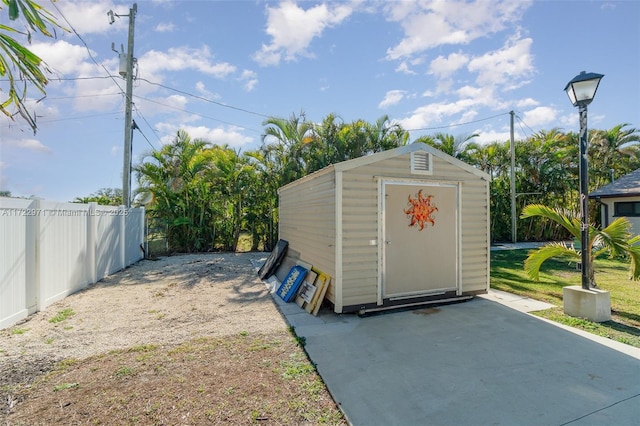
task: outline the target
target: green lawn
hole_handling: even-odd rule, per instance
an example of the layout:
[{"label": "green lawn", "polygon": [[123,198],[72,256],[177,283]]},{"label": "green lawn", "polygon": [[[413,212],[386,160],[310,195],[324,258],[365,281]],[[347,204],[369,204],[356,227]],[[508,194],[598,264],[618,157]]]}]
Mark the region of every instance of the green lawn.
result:
[{"label": "green lawn", "polygon": [[596,282],[599,288],[610,292],[612,313],[612,320],[604,323],[595,323],[582,319],[570,317],[563,313],[562,302],[562,288],[566,285],[581,285],[581,274],[576,269],[575,263],[554,260],[546,261],[542,268],[539,282],[530,280],[524,271],[523,264],[529,250],[506,250],[491,252],[491,288],[509,292],[554,304],[556,308],[536,312],[532,314],[571,326],[636,347],[640,347],[640,282],[632,281],[628,279],[628,263],[618,260],[599,259],[595,262]]}]

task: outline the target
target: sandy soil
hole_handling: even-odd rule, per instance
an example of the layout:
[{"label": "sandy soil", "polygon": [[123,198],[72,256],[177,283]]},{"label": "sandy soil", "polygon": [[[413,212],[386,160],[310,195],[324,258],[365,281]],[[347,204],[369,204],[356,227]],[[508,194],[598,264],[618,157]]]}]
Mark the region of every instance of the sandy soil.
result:
[{"label": "sandy soil", "polygon": [[[54,304],[13,327],[0,331],[0,383],[1,411],[8,413],[17,402],[5,390],[17,384],[24,385],[52,370],[62,360],[79,360],[117,350],[150,343],[162,346],[175,346],[196,338],[213,338],[242,335],[282,335],[287,326],[263,283],[258,278],[252,262],[267,258],[265,253],[225,254],[216,253],[165,257],[158,260],[144,260]],[[61,322],[54,323],[49,320],[64,309],[73,314]]]}]

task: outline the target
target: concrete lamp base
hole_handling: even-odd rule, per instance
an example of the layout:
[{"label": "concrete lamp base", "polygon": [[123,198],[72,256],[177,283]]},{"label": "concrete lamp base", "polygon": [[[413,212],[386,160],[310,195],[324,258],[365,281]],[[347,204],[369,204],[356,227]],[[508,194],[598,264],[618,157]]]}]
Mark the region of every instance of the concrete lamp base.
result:
[{"label": "concrete lamp base", "polygon": [[611,320],[611,309],[610,296],[609,292],[597,289],[584,289],[580,286],[567,286],[563,288],[563,297],[564,313],[570,316],[582,318],[595,322],[603,322]]}]

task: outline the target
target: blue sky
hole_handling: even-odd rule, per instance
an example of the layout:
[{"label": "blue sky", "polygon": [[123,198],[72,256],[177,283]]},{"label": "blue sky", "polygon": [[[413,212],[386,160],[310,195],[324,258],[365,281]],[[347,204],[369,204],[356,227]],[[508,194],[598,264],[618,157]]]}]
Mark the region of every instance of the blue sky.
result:
[{"label": "blue sky", "polygon": [[[477,132],[482,143],[509,139],[509,111],[516,111],[516,138],[523,138],[542,130],[578,131],[578,115],[563,90],[565,84],[582,70],[605,74],[595,99],[589,108],[589,128],[607,129],[624,122],[640,128],[640,1],[331,1],[190,1],[142,0],[137,2],[134,55],[137,59],[133,117],[140,128],[133,136],[133,161],[138,163],[144,154],[171,141],[178,129],[186,129],[190,135],[245,151],[260,147],[265,116],[287,117],[304,112],[309,120],[318,122],[332,112],[347,122],[361,118],[372,123],[385,114],[411,131],[411,139],[440,131],[461,137]],[[107,11],[126,16],[133,2],[89,1],[40,2],[59,17],[61,23],[76,32],[58,33],[57,39],[34,38],[31,46],[53,70],[45,99],[35,89],[28,90],[29,103],[38,116],[39,129],[35,135],[23,121],[0,118],[0,188],[18,196],[34,196],[65,202],[107,187],[122,187],[125,81],[118,76],[118,58],[112,47],[127,44],[128,17],[120,17],[110,26]],[[6,93],[7,81],[0,81],[1,94]],[[7,19],[6,9],[0,12],[3,24]]]}]

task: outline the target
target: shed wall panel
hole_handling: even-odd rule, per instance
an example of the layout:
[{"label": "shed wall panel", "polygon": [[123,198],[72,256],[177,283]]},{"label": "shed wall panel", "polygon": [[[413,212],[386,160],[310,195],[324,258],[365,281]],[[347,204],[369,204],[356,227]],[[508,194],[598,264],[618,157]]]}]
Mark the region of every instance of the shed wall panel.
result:
[{"label": "shed wall panel", "polygon": [[[343,302],[345,306],[376,302],[378,293],[378,246],[370,246],[370,241],[378,239],[378,189],[377,178],[418,180],[429,182],[461,182],[460,216],[461,244],[461,283],[463,292],[486,291],[488,283],[488,239],[487,220],[488,214],[487,183],[475,175],[447,161],[433,157],[433,175],[419,175],[410,173],[410,153],[352,169],[343,172],[343,234],[342,238],[343,250]],[[360,267],[352,267],[355,262]]]},{"label": "shed wall panel", "polygon": [[[289,241],[292,247],[300,253],[301,258],[339,280],[340,298],[337,304],[335,286],[331,286],[327,296],[338,308],[376,303],[378,299],[379,261],[380,256],[379,237],[379,179],[401,179],[410,181],[460,184],[460,221],[459,226],[461,250],[460,279],[463,292],[487,291],[488,285],[489,245],[488,224],[488,183],[477,173],[471,172],[468,168],[433,155],[432,175],[412,174],[411,169],[411,154],[407,153],[370,162],[346,163],[344,167],[327,170],[303,179],[300,183],[284,187],[280,193],[280,237]],[[336,189],[336,183],[342,187]]]},{"label": "shed wall panel", "polygon": [[[287,240],[292,248],[300,253],[300,258],[329,275],[335,278],[335,176],[332,172],[318,175],[318,176],[299,185],[290,186],[280,191],[279,198],[279,235],[281,239]],[[335,291],[331,285],[327,293],[327,298],[335,303]]]}]

